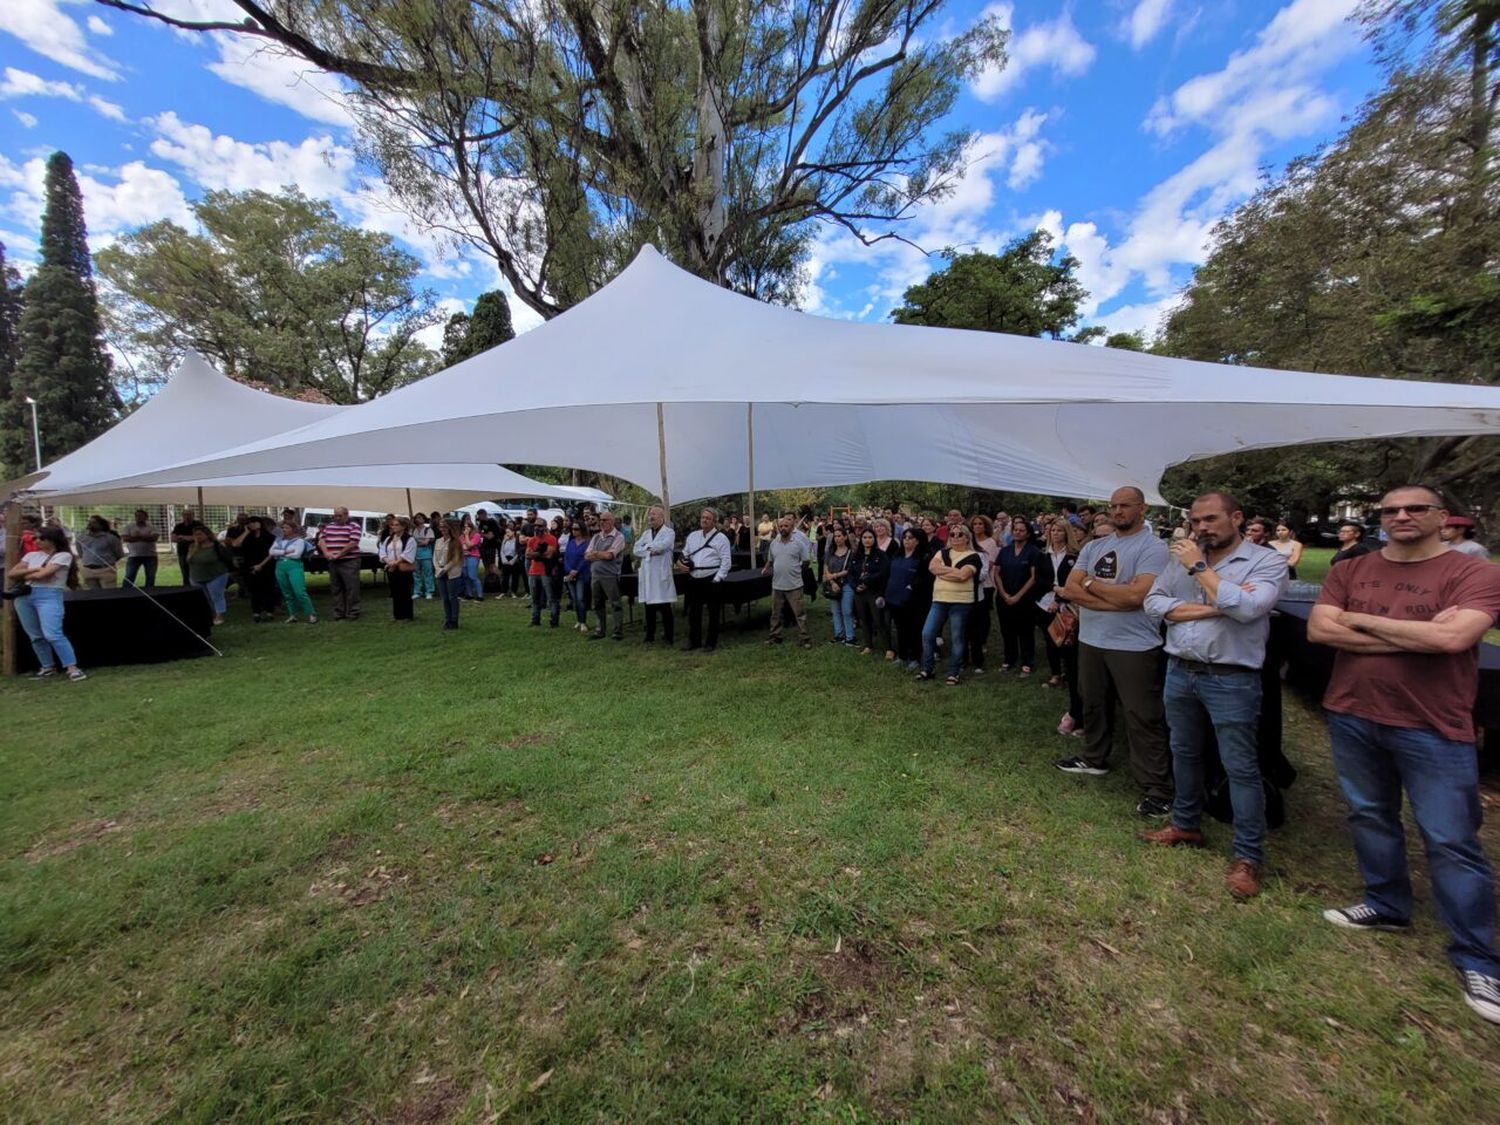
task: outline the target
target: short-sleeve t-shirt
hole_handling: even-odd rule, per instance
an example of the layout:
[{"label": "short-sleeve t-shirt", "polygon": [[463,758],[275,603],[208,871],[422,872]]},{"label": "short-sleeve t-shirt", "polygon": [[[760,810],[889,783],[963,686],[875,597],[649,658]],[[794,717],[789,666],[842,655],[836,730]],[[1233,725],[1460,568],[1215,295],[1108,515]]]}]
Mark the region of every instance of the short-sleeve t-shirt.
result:
[{"label": "short-sleeve t-shirt", "polygon": [[[1141,574],[1161,575],[1170,563],[1170,554],[1166,543],[1143,529],[1128,536],[1113,535],[1087,543],[1081,549],[1074,569],[1086,577],[1122,585],[1128,584]],[[1147,651],[1162,646],[1161,631],[1140,609],[1110,612],[1081,608],[1080,613],[1079,638],[1082,643],[1098,648],[1122,651]]]},{"label": "short-sleeve t-shirt", "polygon": [[800,589],[802,585],[801,566],[812,560],[814,549],[806,538],[793,535],[785,541],[778,536],[769,542],[769,561],[772,571],[772,586],[774,590],[787,591]]},{"label": "short-sleeve t-shirt", "polygon": [[69,552],[53,552],[49,550],[38,550],[25,555],[21,561],[33,570],[48,565],[56,565],[58,569],[52,574],[45,578],[27,580],[31,586],[47,588],[65,588],[73,559]]},{"label": "short-sleeve t-shirt", "polygon": [[[1338,651],[1324,702],[1325,709],[1396,727],[1433,730],[1448,739],[1468,743],[1476,740],[1472,714],[1478,688],[1478,645],[1458,654],[1416,653],[1370,654]],[[1449,551],[1419,562],[1393,562],[1378,551],[1348,560],[1329,571],[1317,604],[1406,621],[1429,621],[1447,607],[1480,610],[1493,618],[1500,613],[1500,566]]]},{"label": "short-sleeve t-shirt", "polygon": [[[549,547],[555,556],[558,540],[549,533],[544,532],[527,540],[527,554],[545,555]],[[549,572],[550,559],[543,557],[529,559],[528,576],[546,576]]]}]

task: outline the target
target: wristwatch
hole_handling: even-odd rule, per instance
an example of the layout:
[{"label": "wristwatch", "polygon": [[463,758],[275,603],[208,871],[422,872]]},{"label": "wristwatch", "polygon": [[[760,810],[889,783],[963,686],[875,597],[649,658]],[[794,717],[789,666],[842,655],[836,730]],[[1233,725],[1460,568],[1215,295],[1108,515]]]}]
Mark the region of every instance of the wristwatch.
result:
[{"label": "wristwatch", "polygon": [[1200,559],[1189,568],[1188,573],[1195,576],[1209,569],[1206,561]]}]

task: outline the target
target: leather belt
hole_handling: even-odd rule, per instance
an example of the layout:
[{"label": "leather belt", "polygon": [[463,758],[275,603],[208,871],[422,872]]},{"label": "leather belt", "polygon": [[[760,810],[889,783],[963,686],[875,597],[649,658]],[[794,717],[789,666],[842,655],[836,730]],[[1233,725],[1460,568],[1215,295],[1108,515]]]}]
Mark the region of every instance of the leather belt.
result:
[{"label": "leather belt", "polygon": [[1199,674],[1212,675],[1224,675],[1250,673],[1258,673],[1261,669],[1233,664],[1199,661],[1173,655],[1171,659],[1177,663],[1183,670]]}]

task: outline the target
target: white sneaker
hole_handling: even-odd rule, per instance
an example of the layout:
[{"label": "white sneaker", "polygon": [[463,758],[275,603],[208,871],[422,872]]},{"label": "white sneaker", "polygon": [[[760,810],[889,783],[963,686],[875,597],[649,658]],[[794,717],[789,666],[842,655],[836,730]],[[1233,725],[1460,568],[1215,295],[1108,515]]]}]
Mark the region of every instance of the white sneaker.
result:
[{"label": "white sneaker", "polygon": [[1500,1024],[1500,979],[1477,971],[1467,970],[1459,973],[1461,983],[1466,1003],[1482,1018],[1493,1023]]}]

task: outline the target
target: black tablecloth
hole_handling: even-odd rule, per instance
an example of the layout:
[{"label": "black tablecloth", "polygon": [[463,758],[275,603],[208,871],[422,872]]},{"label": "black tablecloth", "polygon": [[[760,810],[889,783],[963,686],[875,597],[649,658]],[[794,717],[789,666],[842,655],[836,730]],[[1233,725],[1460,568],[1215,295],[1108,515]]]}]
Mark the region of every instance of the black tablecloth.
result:
[{"label": "black tablecloth", "polygon": [[[1287,681],[1318,699],[1322,696],[1332,672],[1335,650],[1307,640],[1307,624],[1314,602],[1284,600],[1277,605],[1277,615],[1272,618],[1272,631],[1283,659],[1287,661]],[[1479,682],[1474,714],[1476,726],[1488,731],[1500,731],[1500,646],[1485,643],[1480,646],[1479,663]]]},{"label": "black tablecloth", "polygon": [[[185,587],[156,587],[148,592],[129,588],[69,591],[65,598],[64,632],[75,650],[80,665],[86,669],[110,665],[153,663],[211,654],[201,638],[211,634],[212,611],[204,591]],[[34,672],[39,665],[18,620],[17,625],[17,666],[21,672]]]},{"label": "black tablecloth", "polygon": [[[712,588],[721,605],[733,605],[737,608],[759,599],[771,597],[771,577],[754,570],[730,571],[722,583],[715,584]],[[622,596],[634,600],[638,599],[639,576],[635,574],[621,575],[620,583]],[[674,571],[674,581],[679,594],[684,591],[689,580],[687,574]]]}]

